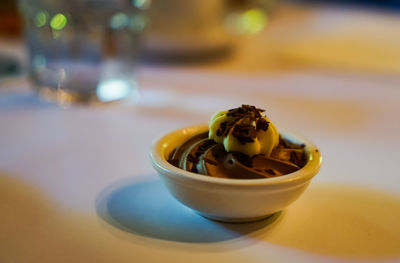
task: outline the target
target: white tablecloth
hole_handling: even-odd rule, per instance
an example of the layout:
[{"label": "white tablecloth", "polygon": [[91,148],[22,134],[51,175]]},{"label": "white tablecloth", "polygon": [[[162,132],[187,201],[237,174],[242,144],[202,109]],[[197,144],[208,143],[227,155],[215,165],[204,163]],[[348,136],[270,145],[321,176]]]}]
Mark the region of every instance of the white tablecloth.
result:
[{"label": "white tablecloth", "polygon": [[[76,106],[64,109],[37,99],[25,78],[1,80],[0,88],[0,262],[238,262],[332,262],[369,261],[400,262],[400,177],[399,173],[400,95],[400,77],[393,75],[302,69],[293,69],[277,72],[265,70],[256,72],[238,71],[211,66],[172,67],[144,65],[139,68],[141,87],[141,101],[136,105],[116,104],[92,107]],[[323,167],[303,196],[286,210],[268,220],[247,224],[223,224],[204,219],[175,201],[162,186],[148,159],[148,151],[154,137],[171,130],[197,123],[206,123],[211,114],[220,109],[235,107],[243,103],[265,108],[269,117],[281,128],[295,132],[309,138],[319,146],[324,159]]]}]

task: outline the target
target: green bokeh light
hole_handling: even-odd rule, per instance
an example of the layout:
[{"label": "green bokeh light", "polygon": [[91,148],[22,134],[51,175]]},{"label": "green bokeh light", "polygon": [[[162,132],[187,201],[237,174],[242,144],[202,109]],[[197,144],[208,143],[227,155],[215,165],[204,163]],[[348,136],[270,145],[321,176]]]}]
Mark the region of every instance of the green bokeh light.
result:
[{"label": "green bokeh light", "polygon": [[250,9],[243,13],[243,14],[240,20],[240,27],[244,27],[243,28],[246,33],[253,34],[258,32],[262,30],[265,26],[267,22],[267,17],[264,11],[263,11],[259,9]]},{"label": "green bokeh light", "polygon": [[127,15],[124,13],[117,13],[113,15],[110,20],[110,27],[114,29],[119,29],[124,27],[129,23],[129,19]]},{"label": "green bokeh light", "polygon": [[148,9],[151,4],[151,0],[130,0],[132,1],[132,5],[135,6],[135,7],[143,10]]},{"label": "green bokeh light", "polygon": [[139,15],[135,15],[131,20],[129,26],[130,29],[135,32],[139,32],[143,30],[147,22],[147,18],[146,16],[142,14],[137,14]]},{"label": "green bokeh light", "polygon": [[67,20],[66,16],[60,13],[59,13],[55,15],[54,15],[50,22],[51,29],[52,28],[56,30],[62,30],[67,24]]},{"label": "green bokeh light", "polygon": [[48,14],[46,12],[42,11],[41,11],[37,13],[35,17],[34,22],[37,27],[41,27],[45,25],[47,21]]}]

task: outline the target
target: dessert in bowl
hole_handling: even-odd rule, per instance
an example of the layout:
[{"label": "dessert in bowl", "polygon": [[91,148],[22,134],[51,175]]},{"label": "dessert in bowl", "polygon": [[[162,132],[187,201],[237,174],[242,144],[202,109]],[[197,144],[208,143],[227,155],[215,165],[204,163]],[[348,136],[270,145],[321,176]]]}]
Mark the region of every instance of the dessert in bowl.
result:
[{"label": "dessert in bowl", "polygon": [[211,219],[227,222],[246,222],[260,219],[282,210],[292,203],[302,194],[319,170],[322,159],[318,148],[311,142],[299,136],[277,130],[267,117],[262,115],[263,110],[258,109],[253,106],[243,105],[241,107],[227,111],[218,112],[211,119],[209,125],[205,124],[187,127],[173,131],[156,139],[153,144],[150,153],[151,162],[169,191],[175,198],[201,215]]}]

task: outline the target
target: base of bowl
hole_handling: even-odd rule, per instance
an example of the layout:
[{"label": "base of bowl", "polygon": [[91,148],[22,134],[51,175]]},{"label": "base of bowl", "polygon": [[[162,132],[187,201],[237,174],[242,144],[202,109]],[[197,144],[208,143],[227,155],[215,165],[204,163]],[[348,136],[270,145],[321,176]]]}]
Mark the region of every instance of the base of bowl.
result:
[{"label": "base of bowl", "polygon": [[261,216],[244,218],[240,218],[222,217],[216,216],[203,213],[196,211],[198,214],[208,219],[215,221],[226,223],[246,223],[258,221],[266,219],[269,217],[270,217],[276,213],[274,213]]}]

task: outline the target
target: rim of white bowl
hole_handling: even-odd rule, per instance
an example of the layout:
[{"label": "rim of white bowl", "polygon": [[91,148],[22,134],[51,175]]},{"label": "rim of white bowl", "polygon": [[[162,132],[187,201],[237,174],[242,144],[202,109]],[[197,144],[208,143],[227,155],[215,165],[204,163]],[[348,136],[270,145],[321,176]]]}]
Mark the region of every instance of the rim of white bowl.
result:
[{"label": "rim of white bowl", "polygon": [[[320,152],[314,143],[300,136],[284,131],[279,132],[283,137],[290,138],[305,144],[305,148],[308,155],[308,159],[306,165],[295,172],[277,177],[257,179],[241,179],[219,178],[208,176],[187,171],[177,167],[169,163],[165,157],[170,154],[165,152],[169,142],[175,137],[180,134],[184,134],[184,141],[194,135],[208,130],[208,124],[202,124],[200,125],[194,125],[171,131],[159,137],[153,141],[152,146],[149,153],[151,162],[158,172],[162,171],[164,173],[177,178],[181,177],[207,183],[211,183],[227,185],[244,185],[249,186],[272,185],[279,185],[296,184],[303,181],[306,182],[316,175],[322,163],[322,157]],[[183,138],[179,136],[181,142]],[[179,145],[175,144],[173,148]]]}]

